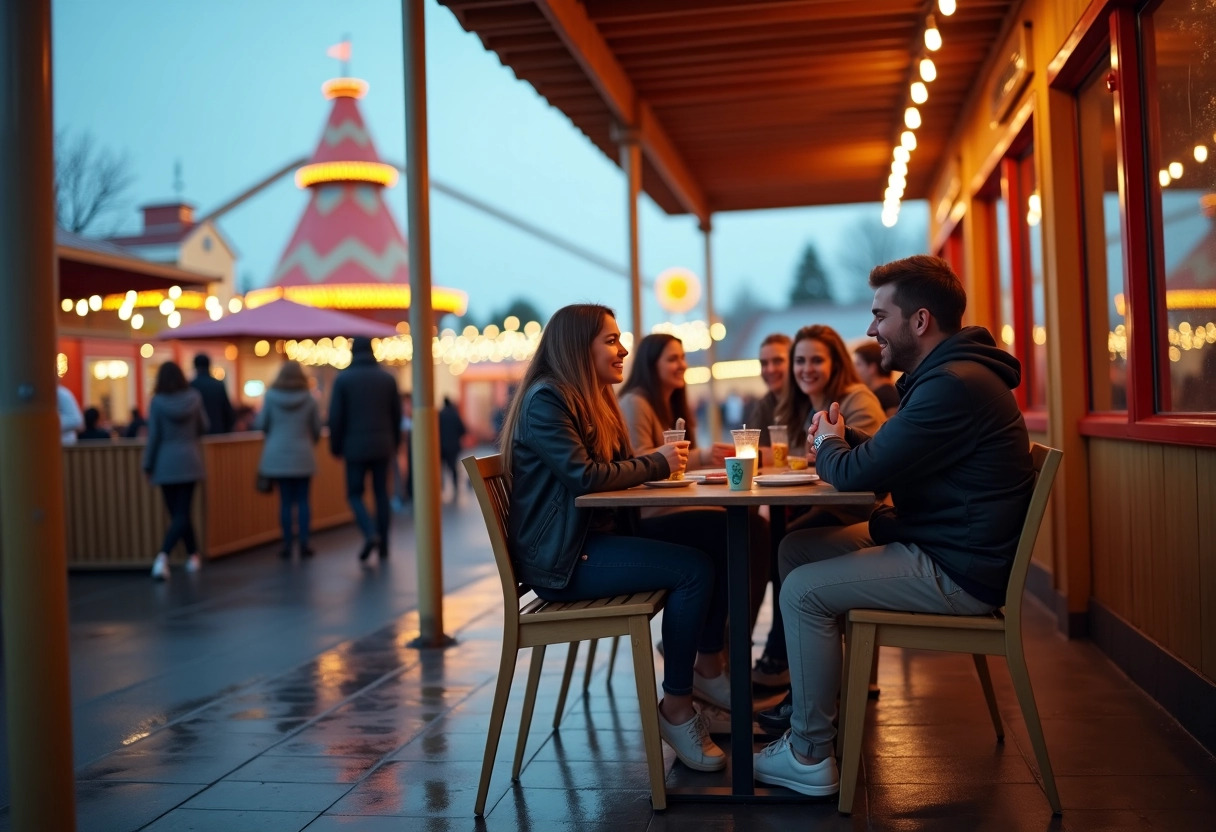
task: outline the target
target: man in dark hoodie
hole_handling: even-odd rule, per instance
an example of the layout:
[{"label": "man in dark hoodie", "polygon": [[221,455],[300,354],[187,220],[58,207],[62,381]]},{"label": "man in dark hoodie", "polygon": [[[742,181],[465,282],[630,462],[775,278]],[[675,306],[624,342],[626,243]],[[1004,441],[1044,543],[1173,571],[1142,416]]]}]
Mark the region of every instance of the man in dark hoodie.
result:
[{"label": "man in dark hoodie", "polygon": [[235,413],[223,381],[212,376],[210,368],[210,357],[205,353],[199,352],[193,359],[196,375],[190,383],[191,387],[198,391],[202,399],[209,426],[208,433],[215,434],[231,432],[235,421]]},{"label": "man in dark hoodie", "polygon": [[[395,378],[378,365],[369,337],[353,338],[351,364],[337,375],[332,388],[329,411],[330,446],[333,456],[345,458],[348,502],[366,540],[359,553],[359,561],[365,561],[377,548],[381,559],[388,558],[391,509],[387,484],[389,465],[399,443],[401,427],[401,402]],[[377,518],[373,524],[363,500],[365,480],[370,473]]]},{"label": "man in dark hoodie", "polygon": [[[808,435],[820,477],[840,490],[890,491],[892,505],[877,508],[868,523],[794,532],[780,545],[781,605],[787,634],[792,691],[785,709],[791,725],[782,738],[755,755],[756,780],[813,795],[828,795],[838,791],[834,722],[841,671],[840,616],[857,607],[949,614],[986,614],[1002,604],[1015,550],[1034,482],[1028,434],[1012,390],[1020,383],[1020,363],[997,346],[986,328],[960,326],[967,299],[962,284],[943,259],[919,255],[876,267],[870,274],[874,319],[867,333],[881,346],[883,368],[904,371],[897,384],[902,406],[872,437],[845,425],[836,404],[814,416]],[[769,727],[783,715],[780,708],[765,713]]]}]

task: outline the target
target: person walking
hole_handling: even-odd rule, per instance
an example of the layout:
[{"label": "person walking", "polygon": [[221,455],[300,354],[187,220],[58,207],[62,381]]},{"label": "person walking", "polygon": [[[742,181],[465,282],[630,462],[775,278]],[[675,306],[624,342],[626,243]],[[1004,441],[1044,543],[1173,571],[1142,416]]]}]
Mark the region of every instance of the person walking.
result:
[{"label": "person walking", "polygon": [[235,412],[227,393],[226,387],[223,381],[212,376],[210,357],[205,353],[200,352],[194,357],[193,362],[196,372],[195,378],[190,382],[190,386],[199,392],[209,424],[208,433],[217,434],[232,432],[235,421]]},{"label": "person walking", "polygon": [[[387,482],[390,462],[399,444],[401,427],[401,403],[396,381],[392,375],[380,367],[374,355],[371,339],[357,336],[352,342],[350,365],[337,374],[332,388],[329,412],[330,448],[332,454],[345,460],[347,497],[356,521],[364,536],[364,543],[358,554],[359,561],[366,561],[375,549],[382,561],[389,556],[389,534],[391,511]],[[366,482],[370,475],[376,514],[374,522],[369,514],[363,498]]]},{"label": "person walking", "polygon": [[459,490],[458,467],[463,438],[468,432],[458,410],[450,398],[445,396],[443,400],[443,405],[438,414],[438,426],[442,469],[450,473],[453,487],[453,504],[459,501]]},{"label": "person walking", "polygon": [[202,565],[191,515],[192,500],[196,485],[205,476],[200,439],[207,431],[207,418],[200,393],[189,386],[179,365],[168,360],[158,369],[154,391],[149,408],[147,440],[141,465],[150,482],[160,487],[170,518],[170,523],[159,552],[155,557],[151,572],[154,580],[166,580],[169,576],[168,558],[179,541],[184,543],[188,555],[185,567],[187,572],[197,572]]},{"label": "person walking", "polygon": [[660,734],[686,766],[704,772],[724,769],[727,757],[708,735],[707,722],[692,701],[698,635],[707,617],[714,577],[712,557],[693,547],[638,536],[636,510],[601,511],[576,507],[575,499],[582,494],[626,488],[665,478],[687,462],[687,442],[665,444],[640,457],[630,454],[628,432],[612,388],[623,380],[623,361],[627,354],[612,310],[600,305],[582,304],[560,308],[550,320],[503,422],[502,460],[512,483],[509,510],[508,546],[517,577],[546,601],[572,601],[663,589],[669,590],[661,624],[665,649],[663,697],[658,706]]},{"label": "person walking", "polygon": [[[266,393],[263,407],[255,422],[255,428],[264,432],[264,443],[258,471],[275,482],[279,492],[280,518],[283,540],[280,554],[283,559],[291,559],[293,537],[298,541],[300,558],[312,557],[313,551],[309,546],[311,513],[309,495],[311,480],[316,468],[314,448],[321,435],[321,422],[319,408],[309,386],[309,381],[298,361],[287,360],[282,365],[273,383]],[[298,533],[293,536],[293,514],[298,525]]]}]

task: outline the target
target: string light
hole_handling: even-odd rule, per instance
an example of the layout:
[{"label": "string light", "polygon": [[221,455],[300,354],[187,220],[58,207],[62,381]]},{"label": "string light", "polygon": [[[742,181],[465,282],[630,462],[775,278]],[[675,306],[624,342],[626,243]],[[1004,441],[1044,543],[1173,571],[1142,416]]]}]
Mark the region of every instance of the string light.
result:
[{"label": "string light", "polygon": [[936,66],[930,57],[924,56],[919,63],[919,70],[921,79],[926,82],[931,82],[935,80],[937,76]]},{"label": "string light", "polygon": [[949,17],[956,11],[957,7],[955,0],[939,0],[938,7],[939,12],[944,16]]},{"label": "string light", "polygon": [[911,130],[915,130],[921,126],[922,122],[919,110],[914,106],[910,106],[905,110],[904,119],[905,125]]},{"label": "string light", "polygon": [[910,95],[913,101],[918,105],[923,104],[928,100],[928,91],[926,85],[920,81],[916,81],[911,84],[910,91]]},{"label": "string light", "polygon": [[930,13],[926,19],[924,35],[924,40],[926,48],[932,52],[939,51],[943,44],[942,36],[937,28],[934,16]]}]

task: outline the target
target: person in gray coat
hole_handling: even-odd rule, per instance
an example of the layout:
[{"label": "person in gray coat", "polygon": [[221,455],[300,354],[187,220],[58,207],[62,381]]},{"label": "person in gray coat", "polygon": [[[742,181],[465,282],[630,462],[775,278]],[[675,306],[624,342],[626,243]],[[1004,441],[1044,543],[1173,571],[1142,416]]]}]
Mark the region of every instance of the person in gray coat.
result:
[{"label": "person in gray coat", "polygon": [[[365,561],[374,549],[378,549],[381,560],[388,558],[388,538],[391,510],[387,487],[387,477],[390,461],[399,444],[401,427],[401,402],[395,378],[377,364],[369,337],[353,338],[351,364],[337,375],[332,388],[329,413],[330,445],[332,454],[345,460],[348,502],[365,539],[359,554],[360,561]],[[365,481],[370,473],[376,507],[376,522],[372,521],[363,500]]]},{"label": "person in gray coat", "polygon": [[265,396],[264,404],[253,427],[264,432],[264,443],[258,471],[276,482],[280,499],[280,520],[283,537],[282,559],[290,559],[292,554],[293,528],[293,513],[298,517],[298,536],[300,556],[304,558],[314,554],[308,544],[311,519],[309,497],[310,483],[316,467],[314,448],[321,435],[321,421],[318,406],[309,387],[309,381],[298,361],[287,360],[282,365],[275,379]]},{"label": "person in gray coat", "polygon": [[170,521],[162,546],[154,561],[151,576],[156,580],[166,580],[169,575],[168,557],[180,539],[184,543],[188,554],[186,572],[196,572],[202,566],[190,513],[195,484],[205,476],[200,440],[207,430],[207,419],[200,394],[189,386],[181,369],[176,363],[169,361],[160,366],[149,410],[147,443],[143,454],[142,467],[150,482],[161,487]]}]

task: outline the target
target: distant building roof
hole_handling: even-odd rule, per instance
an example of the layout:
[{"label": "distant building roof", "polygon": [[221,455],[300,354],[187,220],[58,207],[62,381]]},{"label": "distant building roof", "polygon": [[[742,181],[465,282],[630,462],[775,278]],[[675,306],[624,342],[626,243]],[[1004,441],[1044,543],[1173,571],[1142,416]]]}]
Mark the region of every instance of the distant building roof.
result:
[{"label": "distant building roof", "polygon": [[56,229],[57,256],[59,261],[59,292],[61,298],[81,298],[95,294],[104,295],[124,292],[163,289],[176,285],[186,289],[204,289],[218,278],[143,259],[135,255],[128,249],[111,241],[90,239],[62,229]]}]

